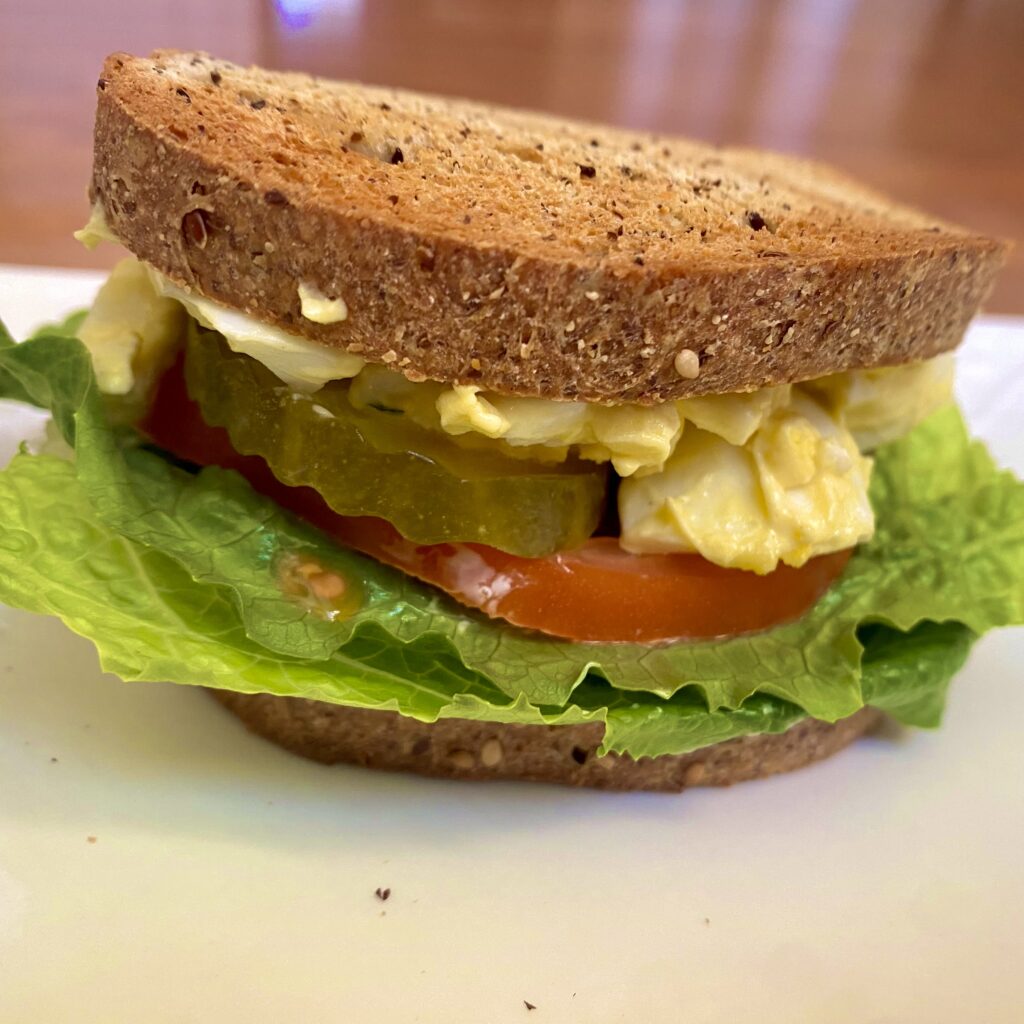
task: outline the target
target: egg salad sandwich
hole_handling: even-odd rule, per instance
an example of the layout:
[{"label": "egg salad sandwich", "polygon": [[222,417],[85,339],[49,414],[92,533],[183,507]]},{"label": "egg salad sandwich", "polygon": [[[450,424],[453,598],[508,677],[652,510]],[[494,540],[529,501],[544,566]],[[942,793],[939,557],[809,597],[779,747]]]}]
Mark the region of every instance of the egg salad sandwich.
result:
[{"label": "egg salad sandwich", "polygon": [[59,618],[97,645],[103,666],[126,680],[167,680],[206,687],[254,731],[312,759],[462,778],[518,778],[631,790],[724,784],[795,768],[838,751],[885,715],[910,726],[937,726],[947,686],[981,632],[1024,620],[1024,489],[969,438],[952,398],[952,353],[990,287],[1006,247],[896,204],[818,165],[761,151],[730,149],[406,92],[239,67],[198,53],[159,51],[145,58],[113,54],[98,79],[91,217],[80,240],[115,242],[128,250],[86,313],[0,348],[0,394],[50,409],[55,441],[0,472],[0,600]]}]

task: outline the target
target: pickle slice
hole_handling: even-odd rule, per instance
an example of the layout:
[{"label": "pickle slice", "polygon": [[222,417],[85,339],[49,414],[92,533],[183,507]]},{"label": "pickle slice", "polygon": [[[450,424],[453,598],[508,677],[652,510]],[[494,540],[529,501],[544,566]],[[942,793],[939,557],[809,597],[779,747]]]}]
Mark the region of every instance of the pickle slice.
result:
[{"label": "pickle slice", "polygon": [[416,425],[398,411],[355,408],[348,399],[348,382],[331,382],[311,396],[294,392],[254,358],[230,352],[220,335],[192,323],[189,329],[185,368],[188,389],[209,424],[227,428],[233,445],[242,454],[261,455],[282,483],[315,487],[334,511],[347,516],[378,516],[391,522],[407,538],[423,545],[451,541],[477,542],[525,557],[539,557],[582,544],[595,530],[604,508],[607,468],[574,457],[555,465],[464,447],[451,438]]}]

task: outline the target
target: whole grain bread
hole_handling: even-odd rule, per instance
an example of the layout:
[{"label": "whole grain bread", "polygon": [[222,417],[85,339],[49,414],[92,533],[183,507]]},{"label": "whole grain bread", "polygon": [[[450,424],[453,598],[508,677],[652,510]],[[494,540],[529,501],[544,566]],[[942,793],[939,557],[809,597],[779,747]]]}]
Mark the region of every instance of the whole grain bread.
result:
[{"label": "whole grain bread", "polygon": [[[117,237],[135,254],[186,287],[280,327],[395,367],[412,378],[474,383],[498,392],[554,398],[651,403],[691,395],[752,389],[841,370],[925,359],[955,346],[989,288],[1005,246],[898,205],[826,168],[794,158],[631,132],[468,102],[241,67],[197,53],[158,51],[146,58],[114,53],[99,78],[92,193]],[[299,281],[348,303],[348,320],[321,326],[300,316]]]},{"label": "whole grain bread", "polygon": [[243,721],[249,729],[297,754],[326,764],[347,763],[378,769],[468,780],[516,779],[618,790],[648,790],[677,792],[689,786],[721,786],[793,770],[836,753],[878,723],[882,713],[869,707],[833,724],[807,718],[779,735],[764,734],[728,740],[687,754],[635,759],[625,755],[596,755],[604,731],[600,723],[565,726],[522,725],[446,719],[429,724],[391,712],[357,709],[308,699],[212,690],[208,692]]}]

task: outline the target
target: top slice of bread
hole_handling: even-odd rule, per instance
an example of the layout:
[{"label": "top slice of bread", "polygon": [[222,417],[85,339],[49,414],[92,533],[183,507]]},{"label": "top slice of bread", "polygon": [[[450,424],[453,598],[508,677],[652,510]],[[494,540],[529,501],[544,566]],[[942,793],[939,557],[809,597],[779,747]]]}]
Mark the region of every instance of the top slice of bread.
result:
[{"label": "top slice of bread", "polygon": [[[146,59],[118,53],[108,58],[99,81],[92,197],[101,204],[113,233],[134,253],[180,284],[282,328],[392,366],[412,378],[474,383],[496,392],[588,401],[650,403],[698,394],[749,390],[852,368],[897,364],[930,357],[956,346],[1003,259],[1004,246],[898,205],[828,169],[790,157],[618,130],[462,101],[241,67],[197,53],[158,51]],[[348,303],[348,319],[324,326],[302,318],[297,287],[301,281]]]}]

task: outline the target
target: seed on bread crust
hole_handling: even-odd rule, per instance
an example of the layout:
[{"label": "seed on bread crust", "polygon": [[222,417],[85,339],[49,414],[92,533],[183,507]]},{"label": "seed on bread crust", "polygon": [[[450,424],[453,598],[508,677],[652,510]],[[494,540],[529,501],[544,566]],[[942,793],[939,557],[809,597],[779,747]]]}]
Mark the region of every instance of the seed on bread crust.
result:
[{"label": "seed on bread crust", "polygon": [[700,362],[698,354],[692,350],[684,348],[677,353],[674,360],[674,366],[680,377],[690,380],[697,378],[700,372]]},{"label": "seed on bread crust", "polygon": [[462,749],[452,751],[449,755],[448,760],[454,768],[462,770],[469,770],[475,767],[475,759],[473,755],[470,751]]},{"label": "seed on bread crust", "polygon": [[201,249],[205,249],[208,238],[208,215],[205,210],[195,209],[186,213],[182,219],[182,232],[187,242],[197,246]]},{"label": "seed on bread crust", "polygon": [[503,754],[503,750],[499,740],[492,737],[484,742],[480,752],[480,761],[483,766],[489,768],[495,767],[502,762]]}]

